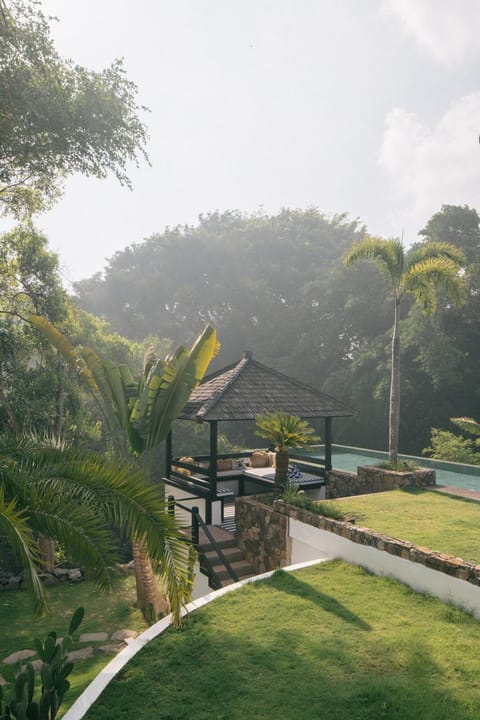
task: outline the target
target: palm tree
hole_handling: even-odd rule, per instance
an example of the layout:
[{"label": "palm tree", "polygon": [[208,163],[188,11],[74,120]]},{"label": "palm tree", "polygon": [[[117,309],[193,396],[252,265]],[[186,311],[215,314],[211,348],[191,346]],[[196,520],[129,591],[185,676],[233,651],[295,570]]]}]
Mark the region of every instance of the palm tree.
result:
[{"label": "palm tree", "polygon": [[[101,359],[92,348],[82,348],[77,352],[60,332],[43,318],[33,316],[29,319],[51,342],[77,373],[79,378],[92,394],[101,412],[111,441],[119,458],[128,463],[135,462],[146,478],[152,480],[155,463],[155,450],[167,435],[193,390],[202,379],[211,360],[218,350],[215,330],[208,325],[189,350],[182,346],[163,360],[148,352],[145,358],[143,372],[139,379],[135,377],[127,365],[118,365],[107,359]],[[147,620],[154,620],[165,603],[155,581],[154,575],[145,544],[136,537],[133,547],[137,593],[137,603]],[[173,556],[170,563],[164,568],[169,585],[169,603],[179,603],[175,596],[177,572]]]},{"label": "palm tree", "polygon": [[256,417],[256,434],[266,439],[275,446],[276,451],[275,474],[275,485],[280,488],[286,485],[289,460],[289,449],[297,447],[304,447],[318,441],[319,437],[315,435],[314,429],[305,421],[296,416],[277,411],[278,412],[269,412]]},{"label": "palm tree", "polygon": [[0,437],[0,530],[25,568],[29,589],[33,596],[37,611],[45,607],[45,599],[38,573],[43,563],[36,537],[41,534],[60,543],[72,557],[91,572],[102,589],[107,589],[115,582],[110,569],[117,559],[118,549],[112,539],[112,527],[123,538],[136,536],[148,549],[150,557],[165,569],[174,565],[178,574],[173,588],[169,572],[164,571],[172,597],[177,599],[172,608],[176,624],[180,619],[181,604],[189,590],[186,582],[189,550],[174,521],[165,511],[165,505],[156,490],[135,466],[106,460],[97,454],[50,445],[29,439]]},{"label": "palm tree", "polygon": [[398,456],[400,405],[400,310],[402,299],[410,294],[427,314],[433,314],[437,306],[437,292],[442,291],[452,304],[459,305],[465,300],[465,283],[460,271],[465,262],[464,254],[455,246],[442,242],[430,242],[419,245],[407,254],[400,240],[368,236],[353,245],[344,257],[345,265],[350,266],[361,260],[373,261],[386,277],[393,291],[394,305],[394,318],[391,347],[391,376],[389,406],[389,462],[397,464]]}]

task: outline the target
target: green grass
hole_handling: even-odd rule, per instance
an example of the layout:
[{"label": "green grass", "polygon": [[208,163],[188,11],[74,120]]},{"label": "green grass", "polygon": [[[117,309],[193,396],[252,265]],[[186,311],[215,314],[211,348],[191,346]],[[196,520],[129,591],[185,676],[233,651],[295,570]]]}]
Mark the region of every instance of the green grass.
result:
[{"label": "green grass", "polygon": [[418,595],[393,580],[371,576],[365,570],[339,562],[330,562],[290,574],[279,570],[271,580],[249,585],[194,613],[187,628],[179,632],[170,630],[140,652],[111,684],[86,716],[90,720],[133,717],[137,720],[222,720],[294,718],[300,720],[331,718],[338,720],[477,720],[480,697],[479,659],[480,624],[468,615],[429,597]]},{"label": "green grass", "polygon": [[357,525],[368,527],[393,537],[459,557],[471,562],[480,563],[480,503],[421,489],[408,489],[339,499],[332,503],[355,517]]},{"label": "green grass", "polygon": [[[78,642],[79,635],[88,632],[106,632],[110,634],[119,629],[128,628],[141,632],[146,629],[141,613],[134,608],[135,592],[134,577],[121,578],[114,592],[107,594],[100,594],[90,580],[75,585],[65,584],[47,588],[47,594],[51,611],[46,617],[38,618],[33,615],[31,601],[26,591],[0,593],[0,661],[14,651],[25,649],[34,649],[33,639],[38,636],[43,641],[50,630],[55,630],[58,636],[62,636],[66,631],[71,617],[76,607],[81,606],[85,607],[85,617],[76,634],[73,649],[77,649],[88,644]],[[72,688],[67,694],[61,709],[64,712],[110,660],[113,655],[105,655],[77,661],[70,677]]]}]

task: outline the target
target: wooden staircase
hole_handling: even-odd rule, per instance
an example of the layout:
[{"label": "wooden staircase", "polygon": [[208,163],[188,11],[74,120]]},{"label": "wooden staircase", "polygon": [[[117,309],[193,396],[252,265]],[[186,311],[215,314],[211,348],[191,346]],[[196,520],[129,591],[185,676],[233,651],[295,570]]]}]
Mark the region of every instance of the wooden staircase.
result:
[{"label": "wooden staircase", "polygon": [[[209,578],[209,584],[214,590],[236,582],[231,576],[226,566],[203,531],[200,530],[198,548],[201,572]],[[239,580],[251,577],[257,573],[251,564],[246,561],[242,550],[235,545],[235,538],[233,534],[220,527],[211,525],[208,528],[223,555]]]}]

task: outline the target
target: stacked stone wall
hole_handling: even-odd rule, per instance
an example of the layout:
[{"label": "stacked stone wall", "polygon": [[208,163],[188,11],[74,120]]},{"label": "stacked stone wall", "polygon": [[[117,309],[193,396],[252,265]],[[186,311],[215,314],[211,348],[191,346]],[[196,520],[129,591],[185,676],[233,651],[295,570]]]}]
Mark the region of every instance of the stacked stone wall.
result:
[{"label": "stacked stone wall", "polygon": [[350,522],[340,521],[317,514],[305,509],[289,505],[277,499],[272,507],[272,513],[290,517],[315,527],[338,535],[355,543],[368,546],[389,554],[446,574],[480,587],[480,564],[471,563],[460,558],[419,546],[412,543],[395,539],[368,528],[359,527]]},{"label": "stacked stone wall", "polygon": [[245,558],[255,569],[259,573],[265,572],[288,565],[290,556],[288,534],[288,517],[284,514],[273,512],[272,507],[265,504],[255,497],[237,498],[235,507],[236,521],[236,544],[244,552]]},{"label": "stacked stone wall", "polygon": [[329,471],[326,488],[326,499],[333,499],[358,495],[389,491],[411,486],[418,487],[428,487],[436,485],[435,471],[430,469],[419,469],[414,471],[402,472],[387,470],[373,466],[358,466],[358,474],[335,470]]}]

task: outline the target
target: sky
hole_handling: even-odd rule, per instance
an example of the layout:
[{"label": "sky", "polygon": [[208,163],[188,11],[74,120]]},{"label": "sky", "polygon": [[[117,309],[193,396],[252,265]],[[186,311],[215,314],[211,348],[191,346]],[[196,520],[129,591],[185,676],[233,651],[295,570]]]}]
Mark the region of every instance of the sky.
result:
[{"label": "sky", "polygon": [[131,168],[132,192],[113,177],[103,180],[74,176],[67,180],[63,199],[36,220],[60,258],[63,279],[68,283],[101,272],[113,254],[170,226],[196,223],[200,214],[231,209],[276,213],[283,207],[299,208],[316,207],[325,214],[345,213],[362,221],[373,235],[403,236],[407,246],[442,204],[467,204],[480,210],[480,2],[475,0],[239,0],[41,0],[44,13],[58,17],[51,29],[58,52],[91,69],[100,70],[123,56],[128,77],[139,86],[139,102],[151,110],[142,116],[149,128],[148,151],[151,163]]}]

